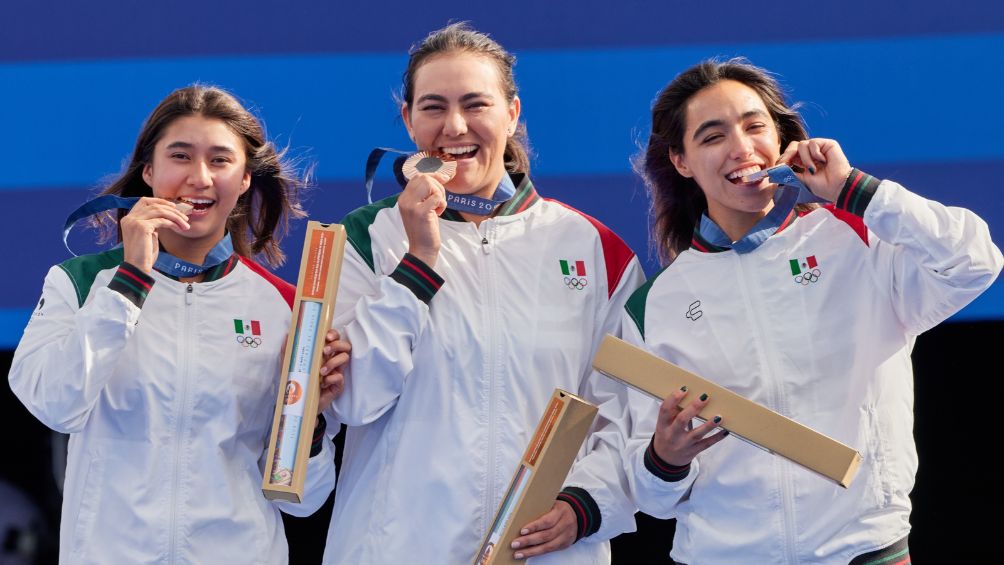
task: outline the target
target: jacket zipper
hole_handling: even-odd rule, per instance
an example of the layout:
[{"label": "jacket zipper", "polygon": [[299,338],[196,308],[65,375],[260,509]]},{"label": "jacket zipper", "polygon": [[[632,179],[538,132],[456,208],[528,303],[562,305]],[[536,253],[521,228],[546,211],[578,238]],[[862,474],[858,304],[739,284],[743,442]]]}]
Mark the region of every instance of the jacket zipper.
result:
[{"label": "jacket zipper", "polygon": [[[747,310],[751,315],[754,326],[752,338],[755,344],[760,363],[765,372],[764,376],[768,384],[770,408],[783,414],[788,412],[784,397],[783,384],[777,373],[771,354],[764,345],[760,336],[771,335],[771,325],[762,310],[762,306],[759,300],[754,301],[754,289],[750,288],[749,280],[746,275],[743,256],[736,253],[740,285]],[[798,563],[797,554],[792,479],[789,465],[783,461],[773,462],[779,470],[783,523],[784,554],[787,563]]]},{"label": "jacket zipper", "polygon": [[485,529],[489,528],[495,507],[495,477],[497,464],[496,431],[496,375],[495,365],[496,359],[495,350],[497,346],[497,326],[495,312],[495,300],[496,296],[490,256],[492,252],[492,245],[488,236],[491,229],[490,220],[485,220],[480,224],[478,232],[481,237],[481,249],[484,260],[483,265],[484,287],[486,291],[486,310],[489,342],[487,354],[488,386],[488,442],[487,471],[488,483],[486,491],[487,499],[482,511],[482,519]]},{"label": "jacket zipper", "polygon": [[183,366],[179,408],[176,423],[174,438],[174,460],[172,481],[171,520],[170,529],[169,562],[174,564],[177,560],[177,537],[178,492],[180,488],[180,473],[181,451],[183,443],[181,439],[185,427],[188,377],[190,372],[190,349],[192,309],[190,307],[194,302],[194,288],[192,283],[188,283],[184,294],[185,298],[183,337],[183,348],[181,358]]}]

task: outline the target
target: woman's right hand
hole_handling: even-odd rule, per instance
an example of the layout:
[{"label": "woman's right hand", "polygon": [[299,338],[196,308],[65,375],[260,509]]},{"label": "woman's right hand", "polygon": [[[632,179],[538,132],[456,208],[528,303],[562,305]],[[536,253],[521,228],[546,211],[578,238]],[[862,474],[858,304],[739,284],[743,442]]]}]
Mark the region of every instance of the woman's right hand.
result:
[{"label": "woman's right hand", "polygon": [[684,408],[679,408],[680,404],[687,395],[686,387],[674,392],[663,401],[660,407],[653,443],[656,454],[665,462],[676,467],[689,465],[696,455],[723,439],[729,434],[724,429],[718,433],[708,436],[709,433],[721,424],[721,418],[717,416],[690,430],[691,422],[709,402],[709,397],[705,394]]},{"label": "woman's right hand", "polygon": [[409,244],[409,253],[421,260],[432,269],[435,265],[441,245],[438,216],[446,209],[446,198],[444,185],[449,179],[437,174],[418,174],[409,181],[398,199],[398,203]]},{"label": "woman's right hand", "polygon": [[152,272],[154,263],[159,253],[159,241],[157,230],[161,228],[168,228],[180,233],[190,228],[187,217],[179,211],[172,202],[159,198],[145,197],[140,199],[120,222],[124,252],[124,260],[148,274]]}]

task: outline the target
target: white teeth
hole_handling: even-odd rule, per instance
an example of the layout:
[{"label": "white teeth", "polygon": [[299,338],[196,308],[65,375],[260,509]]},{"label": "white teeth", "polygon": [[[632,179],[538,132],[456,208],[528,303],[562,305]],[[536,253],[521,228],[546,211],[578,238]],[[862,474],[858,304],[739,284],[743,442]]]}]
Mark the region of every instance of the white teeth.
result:
[{"label": "white teeth", "polygon": [[478,145],[468,145],[470,146],[452,147],[446,147],[442,148],[442,151],[448,154],[454,155],[458,155],[472,152],[478,149]]},{"label": "white teeth", "polygon": [[211,204],[216,201],[211,199],[193,198],[189,198],[179,197],[179,201],[188,203],[193,204]]},{"label": "white teeth", "polygon": [[760,171],[762,167],[758,166],[751,166],[733,172],[728,174],[727,177],[729,180],[734,179],[746,176]]}]

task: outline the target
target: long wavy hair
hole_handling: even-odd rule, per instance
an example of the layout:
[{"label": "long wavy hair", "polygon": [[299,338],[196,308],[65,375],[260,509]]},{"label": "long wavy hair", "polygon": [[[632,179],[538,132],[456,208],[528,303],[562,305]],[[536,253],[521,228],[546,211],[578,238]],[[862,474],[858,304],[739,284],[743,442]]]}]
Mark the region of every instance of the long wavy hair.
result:
[{"label": "long wavy hair", "polygon": [[[161,101],[144,122],[128,165],[101,193],[132,197],[152,196],[152,189],[142,178],[143,168],[152,162],[154,148],[168,127],[177,119],[189,116],[200,116],[221,121],[243,141],[246,158],[246,169],[251,175],[250,187],[239,198],[227,221],[236,254],[248,257],[255,257],[275,268],[286,259],[279,243],[288,230],[289,220],[306,216],[300,204],[300,191],[308,185],[309,171],[300,175],[283,150],[279,150],[267,139],[261,121],[253,115],[231,94],[217,87],[196,84],[176,90]],[[127,212],[120,211],[97,220],[121,242],[121,232],[118,223]]]},{"label": "long wavy hair", "polygon": [[726,79],[740,82],[759,94],[772,118],[779,134],[782,150],[792,141],[808,139],[808,134],[796,106],[786,103],[782,88],[769,72],[740,58],[721,62],[714,60],[704,61],[682,72],[659,93],[652,107],[652,130],[645,150],[635,160],[635,169],[644,179],[651,196],[651,238],[663,263],[669,263],[682,251],[690,246],[694,229],[708,205],[704,194],[694,179],[682,176],[670,160],[670,154],[681,154],[684,149],[683,139],[686,128],[685,118],[688,100],[702,90]]}]

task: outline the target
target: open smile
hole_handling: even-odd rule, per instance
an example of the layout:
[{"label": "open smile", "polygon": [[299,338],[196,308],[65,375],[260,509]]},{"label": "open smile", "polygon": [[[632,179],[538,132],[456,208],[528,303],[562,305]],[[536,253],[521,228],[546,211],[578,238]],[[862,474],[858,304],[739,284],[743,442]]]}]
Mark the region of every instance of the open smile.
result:
[{"label": "open smile", "polygon": [[758,178],[755,180],[749,180],[747,177],[761,171],[762,167],[759,165],[751,165],[736,170],[726,175],[725,178],[730,182],[736,185],[758,185],[764,179]]},{"label": "open smile", "polygon": [[190,206],[192,210],[189,214],[191,216],[197,216],[204,215],[210,208],[216,204],[216,200],[201,198],[194,198],[178,197],[177,202]]},{"label": "open smile", "polygon": [[439,151],[448,155],[456,160],[460,160],[472,158],[476,155],[479,150],[479,146],[473,144],[471,145],[453,147],[443,147],[439,148]]}]

